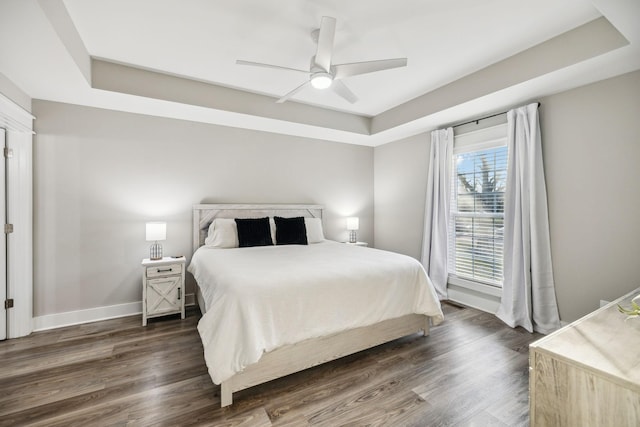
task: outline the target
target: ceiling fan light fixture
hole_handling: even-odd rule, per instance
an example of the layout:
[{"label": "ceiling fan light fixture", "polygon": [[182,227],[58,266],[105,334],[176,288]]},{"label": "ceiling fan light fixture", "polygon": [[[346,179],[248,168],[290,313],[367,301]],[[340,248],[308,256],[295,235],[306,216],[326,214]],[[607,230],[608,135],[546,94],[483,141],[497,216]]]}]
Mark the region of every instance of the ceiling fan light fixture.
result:
[{"label": "ceiling fan light fixture", "polygon": [[320,28],[312,32],[312,37],[317,46],[315,55],[311,57],[309,71],[277,65],[240,60],[236,60],[237,64],[292,71],[305,74],[308,78],[305,82],[278,99],[275,103],[283,103],[290,99],[299,92],[310,85],[315,89],[324,90],[331,87],[336,94],[348,102],[352,104],[358,101],[357,97],[343,82],[343,78],[407,66],[407,58],[397,58],[338,64],[332,62],[336,24],[336,18],[323,16],[321,20]]},{"label": "ceiling fan light fixture", "polygon": [[312,86],[316,89],[326,89],[330,87],[334,78],[331,74],[324,72],[319,72],[313,74],[310,81]]}]

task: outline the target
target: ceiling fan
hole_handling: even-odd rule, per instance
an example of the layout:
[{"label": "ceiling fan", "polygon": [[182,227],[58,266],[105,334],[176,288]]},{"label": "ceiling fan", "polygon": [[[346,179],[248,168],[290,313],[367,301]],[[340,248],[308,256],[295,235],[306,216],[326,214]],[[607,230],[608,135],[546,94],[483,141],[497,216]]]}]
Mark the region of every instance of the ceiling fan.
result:
[{"label": "ceiling fan", "polygon": [[347,77],[406,66],[408,58],[400,58],[360,62],[340,64],[332,64],[332,54],[336,23],[336,19],[331,17],[323,16],[320,28],[311,33],[312,37],[317,43],[317,52],[311,59],[310,69],[306,70],[241,60],[237,60],[236,64],[262,67],[300,72],[309,75],[309,80],[278,99],[277,103],[284,103],[309,84],[316,89],[325,89],[331,87],[335,93],[351,103],[357,102],[358,98],[341,80]]}]

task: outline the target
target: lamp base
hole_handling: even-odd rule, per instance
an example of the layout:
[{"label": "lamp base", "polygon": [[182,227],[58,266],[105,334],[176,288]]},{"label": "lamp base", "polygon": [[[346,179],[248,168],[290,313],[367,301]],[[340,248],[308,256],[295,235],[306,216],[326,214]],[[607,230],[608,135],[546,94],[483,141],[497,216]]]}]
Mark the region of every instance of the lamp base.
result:
[{"label": "lamp base", "polygon": [[349,237],[349,243],[356,243],[357,241],[357,232],[354,230],[350,230]]},{"label": "lamp base", "polygon": [[163,252],[162,245],[160,244],[156,241],[155,243],[150,246],[150,260],[159,260],[163,258]]}]

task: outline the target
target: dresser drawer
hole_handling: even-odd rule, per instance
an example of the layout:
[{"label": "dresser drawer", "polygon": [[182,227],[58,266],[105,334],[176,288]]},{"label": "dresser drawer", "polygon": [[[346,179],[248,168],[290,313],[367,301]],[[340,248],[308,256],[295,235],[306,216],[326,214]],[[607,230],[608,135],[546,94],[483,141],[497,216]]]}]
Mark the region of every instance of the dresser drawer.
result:
[{"label": "dresser drawer", "polygon": [[178,274],[182,273],[183,263],[176,263],[174,264],[164,264],[166,265],[147,267],[146,270],[146,274],[148,278],[163,276]]}]

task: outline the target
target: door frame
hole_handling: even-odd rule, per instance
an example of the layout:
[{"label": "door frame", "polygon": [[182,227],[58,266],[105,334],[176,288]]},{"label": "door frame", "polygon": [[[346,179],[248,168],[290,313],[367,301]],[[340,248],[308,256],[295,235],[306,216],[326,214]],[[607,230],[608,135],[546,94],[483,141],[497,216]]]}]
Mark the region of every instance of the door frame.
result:
[{"label": "door frame", "polygon": [[[8,335],[8,320],[7,309],[4,303],[7,299],[7,281],[6,234],[2,232],[0,240],[0,340],[5,340]],[[6,157],[0,163],[0,226],[6,223]],[[6,141],[6,129],[0,126],[0,148],[7,148]]]},{"label": "door frame", "polygon": [[33,327],[33,158],[33,121],[35,117],[0,93],[0,124],[5,130],[5,144],[12,152],[12,156],[5,161],[5,186],[6,214],[5,223],[13,224],[13,232],[6,235],[6,297],[14,300],[13,308],[6,310],[7,328],[7,338],[15,338],[31,334]]}]

